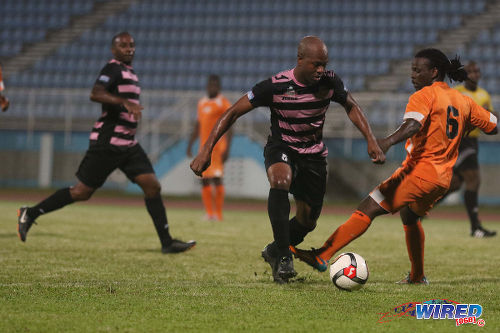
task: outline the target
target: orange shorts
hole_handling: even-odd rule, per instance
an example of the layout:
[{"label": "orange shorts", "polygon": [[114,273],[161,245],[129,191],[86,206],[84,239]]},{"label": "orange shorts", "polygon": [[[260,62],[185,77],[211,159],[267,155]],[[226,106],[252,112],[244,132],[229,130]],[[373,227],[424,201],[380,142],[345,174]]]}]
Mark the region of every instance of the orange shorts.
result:
[{"label": "orange shorts", "polygon": [[448,188],[428,181],[413,175],[400,166],[391,176],[372,191],[370,195],[380,206],[389,212],[394,214],[407,205],[413,212],[419,216],[425,216],[437,200],[438,200],[447,192]]},{"label": "orange shorts", "polygon": [[212,152],[211,161],[210,165],[202,174],[202,178],[222,178],[224,173],[224,163],[222,159],[224,153],[226,149],[226,144],[219,145],[220,141],[214,148]]}]

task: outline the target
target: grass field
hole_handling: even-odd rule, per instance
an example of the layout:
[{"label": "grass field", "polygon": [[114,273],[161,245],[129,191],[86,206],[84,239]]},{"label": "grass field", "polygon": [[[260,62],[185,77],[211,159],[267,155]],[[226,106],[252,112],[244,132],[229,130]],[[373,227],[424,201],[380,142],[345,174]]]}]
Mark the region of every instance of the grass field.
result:
[{"label": "grass field", "polygon": [[[368,232],[345,249],[361,254],[367,260],[371,273],[368,283],[359,291],[350,293],[335,290],[326,273],[317,273],[301,262],[295,261],[295,267],[299,274],[295,281],[286,285],[273,284],[269,266],[260,258],[260,250],[270,241],[271,231],[266,211],[228,211],[222,224],[200,221],[201,210],[175,208],[175,201],[167,205],[172,234],[183,239],[197,239],[198,245],[188,253],[162,256],[154,229],[144,208],[139,205],[104,205],[76,204],[40,218],[31,230],[26,243],[21,243],[16,235],[16,210],[23,203],[14,201],[2,201],[0,208],[0,332],[258,332],[451,332],[475,330],[489,332],[500,332],[500,239],[473,239],[468,236],[468,224],[464,218],[451,220],[433,218],[423,221],[426,232],[426,274],[431,283],[427,286],[399,286],[394,283],[405,275],[409,268],[402,227],[397,217],[378,218]],[[393,317],[391,322],[378,323],[383,313],[393,311],[400,304],[425,301],[430,299],[448,299],[463,303],[475,303],[483,306],[484,327],[470,324],[456,327],[454,320],[417,320],[412,317]],[[318,228],[307,237],[302,247],[320,246],[333,229],[346,219],[347,215],[323,214],[319,221]]]}]

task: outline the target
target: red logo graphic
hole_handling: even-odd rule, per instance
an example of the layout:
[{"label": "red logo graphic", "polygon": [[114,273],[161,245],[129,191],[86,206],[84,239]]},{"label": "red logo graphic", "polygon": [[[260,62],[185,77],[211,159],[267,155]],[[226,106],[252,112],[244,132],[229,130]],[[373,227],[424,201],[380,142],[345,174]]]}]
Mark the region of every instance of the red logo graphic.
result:
[{"label": "red logo graphic", "polygon": [[352,279],[352,278],[356,276],[356,267],[355,267],[351,265],[351,266],[344,268],[343,272],[345,276]]}]

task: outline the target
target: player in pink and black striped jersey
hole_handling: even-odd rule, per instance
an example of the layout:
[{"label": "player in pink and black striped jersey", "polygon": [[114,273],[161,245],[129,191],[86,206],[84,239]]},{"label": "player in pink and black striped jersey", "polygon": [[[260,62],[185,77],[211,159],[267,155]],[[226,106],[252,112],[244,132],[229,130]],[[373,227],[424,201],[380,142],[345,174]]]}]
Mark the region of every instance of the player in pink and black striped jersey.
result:
[{"label": "player in pink and black striped jersey", "polygon": [[102,115],[94,125],[90,137],[90,144],[76,174],[78,181],[75,186],[61,189],[33,207],[21,207],[18,212],[18,234],[21,240],[25,242],[27,233],[34,222],[39,216],[61,208],[76,201],[84,201],[89,199],[97,189],[103,185],[109,175],[116,169],[120,169],[133,182],[138,184],[144,192],[146,207],[152,219],[161,242],[163,253],[174,253],[186,251],[196,245],[195,241],[185,242],[171,238],[165,209],[161,196],[161,187],[150,161],[145,152],[135,139],[137,123],[141,116],[142,107],[139,102],[140,92],[139,81],[132,67],[132,62],[135,52],[135,42],[132,36],[127,32],[122,32],[113,37],[112,41],[111,50],[114,57],[101,71],[95,83],[90,96],[92,101],[102,104]]},{"label": "player in pink and black striped jersey", "polygon": [[[256,107],[265,106],[269,107],[271,112],[271,133],[264,151],[265,165],[270,186],[268,201],[268,212],[272,227],[274,239],[262,252],[262,256],[271,266],[275,282],[283,283],[296,275],[289,246],[301,243],[307,233],[314,229],[321,211],[326,187],[326,163],[327,149],[322,139],[322,133],[326,112],[331,101],[341,104],[345,109],[349,118],[357,127],[367,140],[369,155],[375,163],[383,163],[386,157],[379,146],[361,109],[349,92],[345,89],[342,80],[332,71],[327,71],[328,53],[326,46],[318,37],[306,36],[299,42],[296,68],[279,73],[271,78],[256,85],[225,112],[217,122],[204,146],[191,164],[191,168],[198,176],[209,166],[211,153],[216,143],[238,118]],[[290,207],[287,193],[293,193],[297,208],[296,215],[289,221]]]}]

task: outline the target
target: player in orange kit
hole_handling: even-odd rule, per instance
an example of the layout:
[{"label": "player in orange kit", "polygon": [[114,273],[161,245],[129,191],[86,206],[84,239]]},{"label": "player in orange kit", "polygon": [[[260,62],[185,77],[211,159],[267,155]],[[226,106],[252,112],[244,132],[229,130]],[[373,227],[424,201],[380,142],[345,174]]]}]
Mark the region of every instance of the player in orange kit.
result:
[{"label": "player in orange kit", "polygon": [[459,145],[468,124],[482,129],[486,134],[497,134],[497,118],[468,97],[449,87],[444,81],[446,75],[452,80],[462,82],[468,77],[458,58],[450,61],[441,51],[434,49],[424,49],[417,53],[412,63],[411,81],[417,91],[411,95],[405,111],[403,124],[392,134],[385,138],[378,140],[380,148],[385,152],[394,144],[406,140],[407,156],[401,167],[396,170],[393,175],[376,187],[360,204],[352,216],[333,233],[320,249],[302,250],[291,247],[292,252],[300,259],[319,271],[326,271],[329,260],[335,253],[365,232],[374,218],[380,215],[399,212],[404,226],[407,248],[411,265],[411,270],[407,277],[397,283],[404,284],[428,284],[424,274],[424,244],[425,236],[420,220],[447,191],[453,174],[453,167],[457,159]]},{"label": "player in orange kit", "polygon": [[[222,211],[224,200],[225,190],[223,182],[224,164],[228,157],[229,153],[232,132],[228,132],[217,144],[214,148],[212,155],[212,161],[211,165],[202,175],[202,189],[201,194],[206,213],[205,219],[212,221],[221,221],[223,217]],[[187,156],[192,158],[192,146],[198,136],[200,139],[200,148],[203,146],[217,120],[232,104],[220,93],[221,87],[220,77],[216,75],[210,75],[207,82],[207,96],[200,99],[198,103],[197,120],[188,144],[187,151]]]}]

